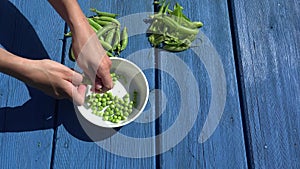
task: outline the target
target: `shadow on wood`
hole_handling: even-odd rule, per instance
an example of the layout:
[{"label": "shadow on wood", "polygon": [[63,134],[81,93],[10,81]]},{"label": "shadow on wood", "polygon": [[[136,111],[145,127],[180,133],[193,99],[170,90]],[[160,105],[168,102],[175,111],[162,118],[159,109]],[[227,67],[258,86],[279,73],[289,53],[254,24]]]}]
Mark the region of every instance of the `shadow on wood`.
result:
[{"label": "shadow on wood", "polygon": [[[29,86],[26,86],[28,90],[30,98],[23,105],[14,107],[8,107],[9,105],[5,104],[0,106],[0,132],[19,132],[40,130],[47,129],[56,129],[58,126],[63,124],[66,129],[75,137],[81,140],[88,141],[92,141],[101,140],[109,137],[117,131],[115,130],[106,129],[91,125],[88,125],[90,129],[94,129],[99,137],[95,137],[91,139],[87,136],[81,126],[83,119],[76,115],[72,103],[64,100],[58,101],[46,95],[40,91]],[[0,1],[0,43],[5,49],[14,54],[29,59],[51,59],[44,47],[35,30],[31,24],[19,10],[9,1]],[[6,90],[0,90],[0,92],[4,91],[4,93],[0,93],[1,98],[10,99],[12,98],[16,100],[21,99],[26,100],[21,96],[14,95],[10,97],[4,97],[11,95],[10,91],[14,90],[15,86],[11,86],[1,86]],[[57,115],[57,108],[59,104],[63,105],[65,112],[61,113],[61,115]],[[0,80],[9,80],[7,77]]]}]

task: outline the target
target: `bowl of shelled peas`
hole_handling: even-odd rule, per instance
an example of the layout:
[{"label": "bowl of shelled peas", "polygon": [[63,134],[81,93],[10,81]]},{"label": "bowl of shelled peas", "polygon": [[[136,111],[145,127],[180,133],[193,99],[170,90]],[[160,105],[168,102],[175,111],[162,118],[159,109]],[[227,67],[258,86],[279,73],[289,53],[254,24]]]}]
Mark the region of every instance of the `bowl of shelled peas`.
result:
[{"label": "bowl of shelled peas", "polygon": [[117,57],[112,57],[111,76],[114,83],[114,87],[110,90],[104,93],[95,92],[91,90],[91,85],[88,85],[86,93],[86,97],[84,105],[77,107],[81,115],[90,122],[98,126],[107,128],[111,128],[120,127],[134,121],[143,111],[148,101],[149,93],[149,89],[147,80],[143,72],[139,67],[129,60]]}]

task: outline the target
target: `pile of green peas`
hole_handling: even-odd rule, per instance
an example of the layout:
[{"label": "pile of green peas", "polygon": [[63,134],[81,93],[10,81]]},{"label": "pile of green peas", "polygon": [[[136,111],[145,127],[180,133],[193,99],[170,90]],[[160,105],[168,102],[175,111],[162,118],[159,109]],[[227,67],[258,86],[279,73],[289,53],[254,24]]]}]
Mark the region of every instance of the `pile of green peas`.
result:
[{"label": "pile of green peas", "polygon": [[117,96],[113,96],[112,92],[107,92],[102,94],[98,93],[93,93],[88,96],[88,104],[91,109],[93,114],[99,116],[100,118],[101,116],[104,121],[109,121],[113,123],[119,123],[122,121],[127,120],[128,116],[132,113],[133,109],[133,106],[134,102],[130,100],[130,95],[128,94],[121,98]]}]

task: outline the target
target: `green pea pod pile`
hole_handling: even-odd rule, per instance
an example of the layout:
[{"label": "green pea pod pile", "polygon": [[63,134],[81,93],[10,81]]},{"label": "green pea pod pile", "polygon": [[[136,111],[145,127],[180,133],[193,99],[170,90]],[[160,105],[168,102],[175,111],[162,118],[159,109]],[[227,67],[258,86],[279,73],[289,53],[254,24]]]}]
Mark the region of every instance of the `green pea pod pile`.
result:
[{"label": "green pea pod pile", "polygon": [[183,7],[176,3],[174,6],[173,10],[169,9],[170,3],[163,2],[159,8],[159,12],[155,14],[150,16],[151,23],[149,27],[147,32],[149,36],[148,37],[149,42],[155,47],[164,49],[173,52],[179,52],[187,49],[191,47],[192,42],[195,40],[200,28],[204,25],[201,21],[193,22],[183,14]]},{"label": "green pea pod pile", "polygon": [[[115,18],[119,15],[113,13],[105,12],[100,11],[94,8],[89,9],[96,14],[94,16],[88,17],[87,18],[88,22],[94,31],[95,31],[101,44],[106,51],[108,56],[111,57],[119,56],[122,50],[123,51],[127,47],[128,41],[128,36],[127,29],[125,26],[121,31],[121,26],[119,21]],[[73,52],[72,48],[70,48],[69,56],[70,60],[75,61],[74,53]],[[73,33],[69,32],[64,35],[67,37],[71,37]]]}]

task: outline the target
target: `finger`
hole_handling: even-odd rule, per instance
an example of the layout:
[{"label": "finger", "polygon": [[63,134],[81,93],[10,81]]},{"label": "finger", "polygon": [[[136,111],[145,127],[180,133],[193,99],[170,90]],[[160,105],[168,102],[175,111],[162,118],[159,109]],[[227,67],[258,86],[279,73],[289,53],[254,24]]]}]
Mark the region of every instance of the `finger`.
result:
[{"label": "finger", "polygon": [[71,83],[67,81],[65,81],[66,83],[64,84],[65,88],[66,89],[64,89],[67,96],[66,97],[70,100],[77,105],[83,105],[85,97],[86,86],[84,85],[75,86]]},{"label": "finger", "polygon": [[95,84],[95,86],[101,86],[100,90],[98,89],[101,93],[107,92],[108,91],[112,89],[107,87],[103,84],[102,79],[98,79]]},{"label": "finger", "polygon": [[76,85],[77,86],[81,84],[83,80],[83,76],[81,74],[74,71],[73,70],[72,81],[71,80],[72,84]]},{"label": "finger", "polygon": [[98,76],[100,80],[100,84],[101,82],[104,89],[108,89],[108,90],[113,88],[113,83],[110,73],[111,61],[106,55],[100,64],[101,64],[101,69],[98,69],[97,72],[97,76]]},{"label": "finger", "polygon": [[72,96],[75,103],[75,104],[80,106],[84,104],[85,98],[86,86],[84,85],[79,85],[78,87],[72,86],[74,87],[73,90]]}]

